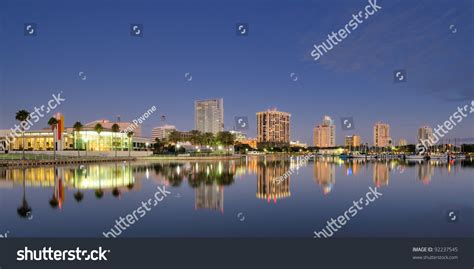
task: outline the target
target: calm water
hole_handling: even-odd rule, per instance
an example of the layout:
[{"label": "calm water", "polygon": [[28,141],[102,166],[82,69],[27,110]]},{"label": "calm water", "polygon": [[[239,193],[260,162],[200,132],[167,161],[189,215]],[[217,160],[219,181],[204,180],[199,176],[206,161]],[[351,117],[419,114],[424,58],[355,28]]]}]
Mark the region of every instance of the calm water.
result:
[{"label": "calm water", "polygon": [[[213,237],[217,236],[234,237],[313,237],[313,231],[323,229],[330,218],[339,216],[351,206],[353,201],[364,197],[370,186],[376,186],[383,195],[360,212],[335,234],[336,237],[389,236],[444,237],[453,236],[474,237],[474,164],[470,161],[409,163],[394,161],[344,161],[337,159],[321,159],[301,167],[286,180],[278,184],[273,180],[299,164],[293,159],[253,157],[242,161],[191,162],[147,162],[99,164],[80,166],[64,166],[21,169],[0,169],[0,234],[7,232],[9,237],[101,237],[103,232],[110,230],[120,216],[124,217],[138,208],[143,201],[153,198],[157,186],[165,185],[171,194],[133,225],[122,233],[121,237]],[[456,224],[447,222],[447,210],[460,210],[459,220]]]}]

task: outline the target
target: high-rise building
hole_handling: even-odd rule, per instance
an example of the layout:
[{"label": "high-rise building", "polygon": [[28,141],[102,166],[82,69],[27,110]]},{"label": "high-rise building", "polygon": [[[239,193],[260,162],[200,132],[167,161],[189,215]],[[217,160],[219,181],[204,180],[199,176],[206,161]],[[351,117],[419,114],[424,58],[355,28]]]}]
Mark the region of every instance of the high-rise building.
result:
[{"label": "high-rise building", "polygon": [[406,139],[402,138],[398,140],[398,146],[406,146],[408,143]]},{"label": "high-rise building", "polygon": [[173,131],[177,129],[176,128],[174,125],[165,125],[157,127],[156,127],[152,129],[152,141],[153,143],[156,139],[157,138],[161,140],[167,139],[169,134]]},{"label": "high-rise building", "polygon": [[427,140],[431,138],[433,134],[433,130],[431,127],[427,126],[423,126],[418,129],[417,142],[423,141]]},{"label": "high-rise building", "polygon": [[358,135],[350,135],[345,137],[345,146],[348,147],[359,147],[361,144],[361,137]]},{"label": "high-rise building", "polygon": [[195,101],[195,129],[203,133],[208,132],[215,134],[224,130],[224,115],[223,98],[218,99],[200,100]]},{"label": "high-rise building", "polygon": [[390,146],[391,142],[390,133],[390,125],[382,122],[377,122],[374,126],[373,134],[374,136],[374,146],[379,147],[386,147]]},{"label": "high-rise building", "polygon": [[259,146],[289,146],[290,138],[290,113],[278,111],[275,109],[265,111],[257,113],[257,141]]},{"label": "high-rise building", "polygon": [[324,116],[322,124],[315,127],[313,131],[313,135],[314,145],[317,147],[323,148],[330,147],[334,147],[336,146],[335,137],[335,126],[333,120],[328,116]]}]

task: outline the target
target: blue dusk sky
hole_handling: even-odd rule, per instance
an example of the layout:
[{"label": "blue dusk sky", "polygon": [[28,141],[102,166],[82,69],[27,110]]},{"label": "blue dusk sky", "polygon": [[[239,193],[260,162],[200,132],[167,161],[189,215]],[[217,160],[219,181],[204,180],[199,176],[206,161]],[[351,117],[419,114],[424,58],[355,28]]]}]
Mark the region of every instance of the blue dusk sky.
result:
[{"label": "blue dusk sky", "polygon": [[[372,130],[374,122],[381,121],[391,124],[391,136],[395,142],[402,137],[414,143],[418,126],[427,124],[433,127],[444,122],[461,106],[469,104],[474,100],[474,43],[474,2],[470,0],[376,1],[382,8],[364,21],[341,42],[316,61],[310,56],[314,44],[320,44],[332,33],[342,28],[369,3],[365,0],[313,1],[98,1],[42,1],[0,0],[0,130],[14,127],[16,111],[46,104],[52,94],[61,92],[66,101],[55,110],[64,114],[67,127],[78,121],[85,123],[102,118],[114,120],[118,114],[124,120],[133,120],[155,105],[158,110],[142,125],[144,134],[150,134],[151,128],[163,124],[161,116],[166,115],[166,123],[176,125],[179,130],[194,129],[194,99],[224,98],[225,129],[233,129],[235,116],[248,116],[250,120],[249,136],[256,136],[256,112],[274,108],[291,113],[291,139],[312,143],[312,128],[321,122],[324,115],[330,115],[336,123],[337,143],[342,145],[344,136],[354,133],[361,135],[364,142],[372,143]],[[474,137],[474,113],[455,127],[448,136],[452,138]],[[354,117],[355,131],[342,131],[340,118],[346,116]],[[394,72],[397,68],[406,70],[407,82],[394,83]],[[131,23],[143,24],[143,37],[130,36]],[[236,35],[236,23],[248,23],[248,36]],[[36,23],[36,36],[24,36],[25,23]],[[46,127],[46,116],[33,129]],[[86,79],[81,79],[78,72],[84,72]],[[191,81],[185,79],[185,73],[190,73]]]}]

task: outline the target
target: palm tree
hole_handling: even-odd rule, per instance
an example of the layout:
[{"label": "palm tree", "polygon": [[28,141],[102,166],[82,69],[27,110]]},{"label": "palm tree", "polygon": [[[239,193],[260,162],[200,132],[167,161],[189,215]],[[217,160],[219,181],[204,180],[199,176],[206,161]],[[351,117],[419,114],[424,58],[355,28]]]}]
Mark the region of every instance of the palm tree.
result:
[{"label": "palm tree", "polygon": [[218,133],[217,136],[218,141],[224,146],[226,147],[227,153],[228,155],[228,147],[234,144],[235,140],[235,136],[231,133],[227,131],[223,131]]},{"label": "palm tree", "polygon": [[195,145],[200,145],[201,143],[201,132],[197,130],[191,130],[190,132],[191,136],[190,139],[192,144]]},{"label": "palm tree", "polygon": [[215,141],[214,141],[215,139],[214,134],[210,132],[207,132],[203,134],[203,139],[202,139],[204,143],[205,144],[209,146],[212,146],[213,145]]},{"label": "palm tree", "polygon": [[54,167],[54,188],[52,197],[49,202],[50,206],[53,208],[57,208],[57,207],[59,204],[59,197],[57,196],[61,195],[59,193],[58,184],[58,180],[56,176],[57,174],[57,169],[58,168]]},{"label": "palm tree", "polygon": [[100,152],[100,134],[103,130],[103,126],[99,123],[98,123],[94,126],[94,130],[97,132],[98,136],[98,146]]},{"label": "palm tree", "polygon": [[153,146],[154,148],[154,154],[158,154],[162,152],[163,150],[164,145],[165,145],[162,140],[158,139],[160,138],[155,138],[155,142]]},{"label": "palm tree", "polygon": [[179,131],[175,130],[174,130],[170,132],[168,136],[168,141],[175,144],[181,140],[181,137]]},{"label": "palm tree", "polygon": [[22,132],[22,158],[24,161],[25,157],[25,141],[24,132],[25,132],[24,128],[21,123],[22,122],[26,121],[29,118],[30,114],[27,110],[19,110],[16,114],[15,119],[19,121]]},{"label": "palm tree", "polygon": [[131,131],[127,133],[127,137],[129,138],[129,144],[128,142],[129,146],[129,158],[131,155],[131,143],[132,139],[131,139],[134,134],[134,133],[135,132]]},{"label": "palm tree", "polygon": [[24,218],[32,216],[31,215],[32,210],[31,207],[30,208],[26,199],[26,185],[25,170],[23,167],[23,195],[22,202],[21,206],[17,209],[17,214],[18,212],[19,216]]},{"label": "palm tree", "polygon": [[102,189],[99,189],[95,190],[95,195],[97,199],[101,199],[103,197],[104,193]]},{"label": "palm tree", "polygon": [[74,197],[77,202],[81,202],[83,200],[84,194],[80,191],[78,189],[78,191],[74,193]]},{"label": "palm tree", "polygon": [[77,137],[79,133],[83,128],[83,126],[81,122],[76,122],[73,126],[74,132],[75,130],[75,136],[74,134],[75,140],[74,140],[75,142],[75,146],[77,150],[78,156],[79,158],[80,156],[79,149],[77,143]]},{"label": "palm tree", "polygon": [[[115,122],[112,126],[112,131],[114,134],[114,136],[120,131],[120,126],[116,123]],[[114,143],[113,141],[112,145],[115,149],[115,157],[117,157],[117,149],[118,148],[114,147]],[[112,139],[115,140],[114,138]]]},{"label": "palm tree", "polygon": [[54,135],[54,130],[56,129],[59,122],[58,121],[55,117],[51,117],[48,122],[48,124],[51,128],[53,132],[53,144],[54,156],[54,160],[56,160],[56,143],[55,138],[56,140],[56,135]]}]

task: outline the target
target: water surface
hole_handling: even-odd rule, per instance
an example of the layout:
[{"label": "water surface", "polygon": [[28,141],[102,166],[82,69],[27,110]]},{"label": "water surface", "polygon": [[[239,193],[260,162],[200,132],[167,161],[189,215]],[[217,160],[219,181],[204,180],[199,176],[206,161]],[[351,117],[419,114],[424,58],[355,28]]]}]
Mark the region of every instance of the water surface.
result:
[{"label": "water surface", "polygon": [[[341,215],[357,200],[365,196],[370,187],[376,187],[384,195],[361,211],[336,233],[335,237],[473,237],[474,179],[474,167],[471,161],[442,162],[438,161],[416,162],[321,159],[301,165],[296,159],[268,157],[251,157],[245,160],[186,162],[143,162],[96,164],[81,166],[52,166],[32,168],[0,169],[0,233],[8,231],[8,237],[101,237],[103,232],[109,231],[120,216],[124,217],[135,210],[155,194],[157,186],[163,186],[172,193],[133,225],[126,229],[120,236],[126,237],[313,237],[313,231],[322,230],[326,225],[326,221]],[[448,221],[447,214],[448,210],[459,210],[459,220],[453,224]],[[295,172],[278,184],[275,180],[291,169]]]}]

